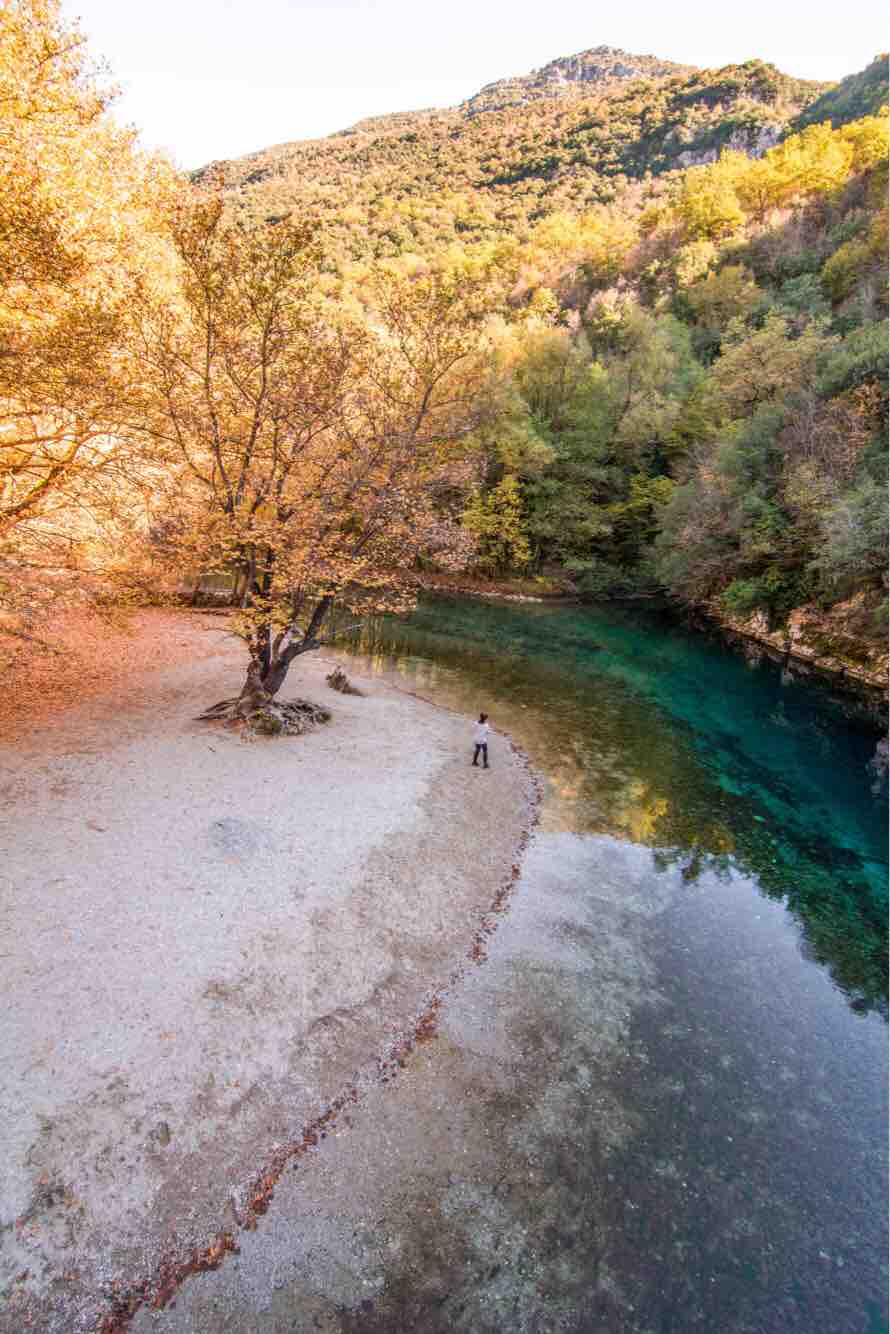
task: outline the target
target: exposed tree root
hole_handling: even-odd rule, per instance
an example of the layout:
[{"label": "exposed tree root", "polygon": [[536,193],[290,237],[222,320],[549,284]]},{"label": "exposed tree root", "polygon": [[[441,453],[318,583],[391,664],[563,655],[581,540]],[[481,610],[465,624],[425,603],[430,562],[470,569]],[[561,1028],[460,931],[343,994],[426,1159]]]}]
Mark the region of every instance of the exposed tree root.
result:
[{"label": "exposed tree root", "polygon": [[221,701],[197,716],[200,721],[225,722],[241,725],[246,733],[258,736],[299,735],[314,729],[317,725],[328,722],[332,716],[330,711],[307,700],[280,701],[262,692],[252,691],[236,698]]}]

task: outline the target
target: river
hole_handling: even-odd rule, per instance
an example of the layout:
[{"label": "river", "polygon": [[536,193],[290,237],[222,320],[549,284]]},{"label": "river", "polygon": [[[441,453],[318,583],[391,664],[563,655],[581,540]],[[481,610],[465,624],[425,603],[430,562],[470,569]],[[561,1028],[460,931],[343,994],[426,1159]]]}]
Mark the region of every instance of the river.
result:
[{"label": "river", "polygon": [[[475,1165],[436,1205],[435,1235],[427,1235],[429,1192],[400,1200],[406,1239],[399,1260],[386,1263],[383,1304],[364,1303],[354,1329],[581,1330],[674,1334],[700,1328],[711,1334],[876,1334],[886,1329],[887,793],[873,762],[877,732],[827,692],[653,611],[433,600],[404,621],[381,621],[351,646],[361,668],[468,714],[482,709],[528,753],[544,784],[541,818],[512,906],[477,981],[444,1031],[464,1062],[465,1124],[457,1150],[442,1122],[443,1153],[465,1153]],[[510,1072],[495,1091],[469,1074],[472,1057]],[[496,784],[500,738],[494,736],[491,771],[477,775],[482,802],[486,784]],[[483,1125],[489,1147],[475,1149]]]}]

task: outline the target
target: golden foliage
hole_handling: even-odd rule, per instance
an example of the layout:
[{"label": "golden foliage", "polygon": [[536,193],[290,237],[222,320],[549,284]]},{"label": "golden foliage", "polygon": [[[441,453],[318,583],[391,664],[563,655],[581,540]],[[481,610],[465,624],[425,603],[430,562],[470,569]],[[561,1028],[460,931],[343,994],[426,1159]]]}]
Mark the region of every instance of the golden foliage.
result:
[{"label": "golden foliage", "polygon": [[[417,561],[522,566],[529,558],[529,499],[537,485],[542,528],[553,544],[571,512],[581,569],[593,543],[609,541],[604,578],[651,537],[658,514],[686,503],[688,490],[669,475],[685,449],[806,387],[837,346],[824,322],[873,323],[886,244],[886,216],[874,217],[887,157],[886,115],[841,126],[814,123],[752,159],[818,91],[755,61],[715,71],[649,69],[652,77],[514,106],[487,95],[457,110],[379,119],[317,143],[288,145],[218,169],[223,193],[198,194],[161,160],[143,155],[106,114],[111,94],[57,0],[8,0],[0,6],[0,600],[0,627],[20,634],[55,593],[156,595],[191,571],[232,581],[255,687],[271,692],[296,654],[314,646],[333,606],[355,614],[410,607]],[[786,488],[801,513],[815,513],[830,489],[805,457]],[[833,372],[852,394],[864,384],[874,331],[838,359]],[[813,417],[825,439],[838,438],[844,415],[824,410]],[[805,266],[786,262],[793,247],[807,252]]]},{"label": "golden foliage", "polygon": [[[65,584],[65,574],[83,574],[96,566],[102,531],[110,522],[117,544],[139,506],[138,492],[124,483],[123,441],[131,413],[130,386],[122,365],[127,311],[135,288],[163,272],[164,252],[157,221],[173,189],[174,175],[164,163],[137,153],[131,133],[117,129],[105,114],[110,94],[91,67],[79,32],[62,21],[57,0],[11,0],[0,8],[0,563],[0,600],[6,630],[22,630],[29,615]],[[78,592],[89,591],[89,580],[78,579]]]},{"label": "golden foliage", "polygon": [[219,198],[211,197],[183,205],[171,224],[179,266],[178,301],[143,295],[137,307],[135,357],[143,372],[143,413],[147,463],[158,472],[153,502],[155,547],[175,568],[232,573],[241,607],[234,626],[249,646],[253,666],[268,691],[298,653],[312,647],[333,604],[356,613],[403,610],[412,603],[410,572],[432,521],[430,490],[443,479],[472,427],[482,368],[482,318],[487,307],[485,286],[438,276],[400,282],[379,278],[373,324],[358,324],[341,313],[335,318],[313,289],[320,258],[315,227],[288,222],[253,231],[227,221]]}]

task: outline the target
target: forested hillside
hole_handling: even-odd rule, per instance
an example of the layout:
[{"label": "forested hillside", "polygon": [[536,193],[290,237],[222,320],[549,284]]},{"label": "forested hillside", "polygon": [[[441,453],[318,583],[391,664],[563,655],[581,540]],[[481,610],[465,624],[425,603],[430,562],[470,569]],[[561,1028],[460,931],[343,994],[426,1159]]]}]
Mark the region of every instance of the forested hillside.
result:
[{"label": "forested hillside", "polygon": [[454,110],[401,113],[365,121],[325,139],[279,145],[231,162],[213,164],[194,175],[197,182],[220,182],[237,200],[239,211],[256,222],[276,218],[294,208],[321,216],[326,224],[328,262],[342,272],[354,261],[401,257],[406,266],[448,245],[525,239],[535,222],[556,211],[612,202],[625,193],[629,182],[716,158],[724,147],[758,152],[776,142],[798,116],[827,86],[790,78],[758,60],[713,71],[700,71],[603,47],[552,63],[528,77],[494,83]]},{"label": "forested hillside", "polygon": [[862,71],[848,76],[807,107],[796,120],[794,128],[799,129],[811,124],[829,120],[835,128],[867,115],[877,115],[888,103],[888,61],[886,54],[877,57]]},{"label": "forested hillside", "polygon": [[310,639],[336,605],[360,611],[408,606],[415,572],[461,567],[495,578],[559,573],[590,598],[664,591],[777,627],[797,608],[847,607],[848,646],[879,644],[886,630],[887,172],[886,56],[833,88],[794,79],[757,60],[708,72],[600,47],[489,86],[459,108],[379,117],[323,140],[286,144],[182,178],[112,126],[81,40],[62,23],[56,0],[18,0],[1,11],[0,60],[5,131],[0,147],[0,396],[0,634],[33,638],[52,599],[162,597],[204,571],[230,579],[254,662],[267,672],[276,644],[293,657],[298,624]]},{"label": "forested hillside", "polygon": [[473,494],[453,497],[453,513],[477,538],[476,568],[491,575],[561,569],[591,597],[663,588],[688,601],[718,603],[735,617],[761,610],[774,626],[800,605],[829,606],[857,594],[853,634],[880,640],[885,628],[887,356],[886,56],[830,89],[794,80],[759,62],[702,72],[599,47],[520,79],[494,83],[456,110],[387,117],[315,143],[285,145],[214,169],[238,211],[257,220],[310,209],[325,218],[327,288],[359,303],[374,262],[410,275],[438,268],[488,272],[503,298],[493,335],[490,413],[478,436],[483,460]]}]

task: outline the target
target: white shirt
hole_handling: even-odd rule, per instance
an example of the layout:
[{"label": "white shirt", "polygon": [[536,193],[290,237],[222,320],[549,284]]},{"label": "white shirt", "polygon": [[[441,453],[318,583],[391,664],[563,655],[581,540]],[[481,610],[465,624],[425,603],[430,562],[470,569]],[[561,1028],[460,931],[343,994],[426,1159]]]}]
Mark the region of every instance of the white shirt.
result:
[{"label": "white shirt", "polygon": [[487,744],[489,735],[491,730],[489,725],[486,721],[485,723],[477,723],[475,727],[474,737],[476,745]]}]

